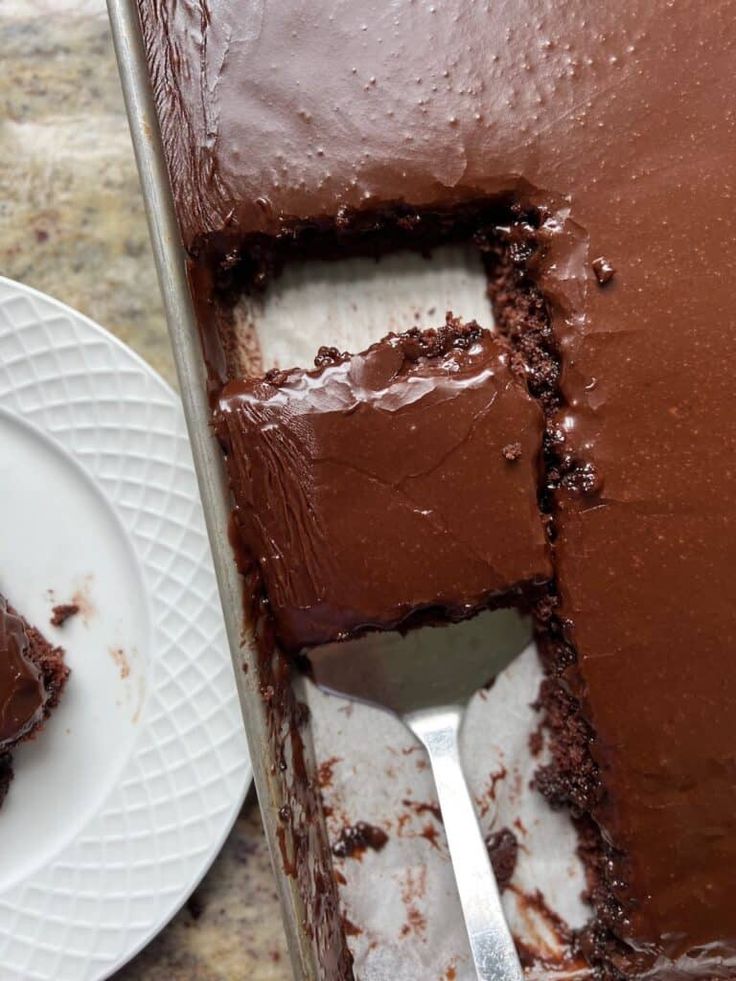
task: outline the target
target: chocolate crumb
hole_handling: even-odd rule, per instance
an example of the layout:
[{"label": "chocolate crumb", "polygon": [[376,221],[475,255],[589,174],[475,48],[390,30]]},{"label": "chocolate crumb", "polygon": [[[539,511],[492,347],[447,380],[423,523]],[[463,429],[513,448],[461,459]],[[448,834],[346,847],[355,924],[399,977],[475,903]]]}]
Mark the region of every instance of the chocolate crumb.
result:
[{"label": "chocolate crumb", "polygon": [[67,620],[76,615],[80,612],[80,607],[78,603],[69,603],[65,604],[59,604],[53,607],[50,622],[52,626],[59,627],[63,626]]},{"label": "chocolate crumb", "polygon": [[544,735],[539,727],[530,733],[528,743],[530,754],[536,758],[541,754],[544,744]]},{"label": "chocolate crumb", "polygon": [[522,446],[520,442],[512,442],[503,447],[502,454],[508,462],[515,462],[522,456]]},{"label": "chocolate crumb", "polygon": [[315,367],[320,368],[328,367],[339,362],[347,357],[346,353],[333,346],[321,346],[314,360]]},{"label": "chocolate crumb", "polygon": [[267,383],[276,387],[283,385],[288,381],[288,373],[278,368],[273,368],[265,373],[264,378]]},{"label": "chocolate crumb", "polygon": [[592,260],[592,267],[599,284],[603,286],[607,284],[615,276],[615,269],[608,259],[602,256]]},{"label": "chocolate crumb", "polygon": [[381,829],[360,820],[354,825],[343,828],[336,843],[332,847],[333,855],[340,858],[354,857],[359,859],[368,847],[378,852],[384,847],[388,840],[388,835]]},{"label": "chocolate crumb", "polygon": [[503,890],[508,886],[516,867],[518,852],[518,841],[514,832],[505,827],[488,835],[486,839],[486,845],[499,889]]}]

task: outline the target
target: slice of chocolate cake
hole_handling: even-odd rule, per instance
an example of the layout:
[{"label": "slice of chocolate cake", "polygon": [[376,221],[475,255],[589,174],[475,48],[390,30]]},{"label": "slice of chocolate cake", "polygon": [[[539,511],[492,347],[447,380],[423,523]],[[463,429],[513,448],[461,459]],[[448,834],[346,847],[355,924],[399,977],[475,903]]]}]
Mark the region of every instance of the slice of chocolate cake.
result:
[{"label": "slice of chocolate cake", "polygon": [[357,356],[322,348],[311,371],[272,372],[262,380],[237,380],[224,388],[218,408],[218,429],[227,453],[237,528],[248,551],[258,559],[280,643],[291,650],[354,636],[367,629],[394,629],[422,615],[458,621],[493,603],[529,601],[551,574],[549,551],[537,500],[544,415],[510,368],[508,346],[474,324],[449,319],[441,329],[392,334]]},{"label": "slice of chocolate cake", "polygon": [[13,774],[10,751],[19,743],[33,737],[38,732],[53,709],[57,705],[70,670],[65,666],[63,650],[50,644],[37,629],[31,626],[10,606],[5,598],[0,595],[0,804],[4,798]]}]

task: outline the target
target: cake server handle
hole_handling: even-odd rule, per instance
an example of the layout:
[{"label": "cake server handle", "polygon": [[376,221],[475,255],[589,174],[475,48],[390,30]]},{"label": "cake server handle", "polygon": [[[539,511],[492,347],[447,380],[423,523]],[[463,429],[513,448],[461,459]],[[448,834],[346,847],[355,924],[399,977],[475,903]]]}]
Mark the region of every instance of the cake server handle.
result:
[{"label": "cake server handle", "polygon": [[402,718],[428,751],[436,786],[452,863],[477,976],[484,981],[522,981],[524,974],[504,914],[498,888],[470,794],[463,774],[459,751],[459,735],[462,711],[456,707],[411,712]]}]

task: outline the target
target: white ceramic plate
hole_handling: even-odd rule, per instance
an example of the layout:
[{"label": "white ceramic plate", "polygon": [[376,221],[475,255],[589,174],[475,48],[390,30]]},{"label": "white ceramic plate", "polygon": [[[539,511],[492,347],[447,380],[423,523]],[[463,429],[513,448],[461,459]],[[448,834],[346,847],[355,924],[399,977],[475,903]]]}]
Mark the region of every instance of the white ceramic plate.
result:
[{"label": "white ceramic plate", "polygon": [[[64,645],[72,673],[64,698],[39,738],[14,753],[16,776],[0,814],[0,978],[80,981],[106,977],[142,947],[183,903],[218,851],[240,807],[251,773],[223,622],[181,406],[176,394],[135,354],[88,319],[40,293],[0,277],[0,590],[52,641]],[[53,603],[66,601],[76,593],[84,600],[84,611],[59,630],[48,625]]]}]

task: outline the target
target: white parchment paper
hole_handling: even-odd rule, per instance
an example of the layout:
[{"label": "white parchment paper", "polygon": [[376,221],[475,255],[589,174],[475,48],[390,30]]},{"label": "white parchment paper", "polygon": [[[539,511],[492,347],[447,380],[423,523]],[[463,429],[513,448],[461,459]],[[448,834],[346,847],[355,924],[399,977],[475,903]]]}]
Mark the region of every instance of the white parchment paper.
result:
[{"label": "white parchment paper", "polygon": [[[399,721],[378,710],[326,695],[305,682],[331,840],[336,840],[342,828],[362,820],[381,828],[390,836],[384,849],[334,861],[345,882],[340,887],[357,976],[365,981],[406,981],[474,978],[442,826],[433,813],[436,797],[425,753]],[[508,827],[519,842],[518,862],[504,901],[512,931],[540,960],[528,977],[584,977],[586,973],[567,965],[558,930],[544,907],[559,913],[570,927],[580,926],[590,914],[580,897],[585,884],[568,815],[553,813],[529,783],[541,759],[530,753],[529,738],[539,721],[531,705],[537,696],[542,672],[532,646],[486,691],[473,698],[463,733],[463,761],[485,833]],[[436,250],[431,259],[404,254],[375,261],[366,259],[296,264],[287,269],[262,300],[244,300],[238,314],[250,332],[255,327],[265,368],[310,366],[320,344],[358,352],[391,330],[440,325],[447,310],[491,328],[492,317],[479,257],[472,248],[450,247]],[[545,903],[534,901],[538,889]]]}]

